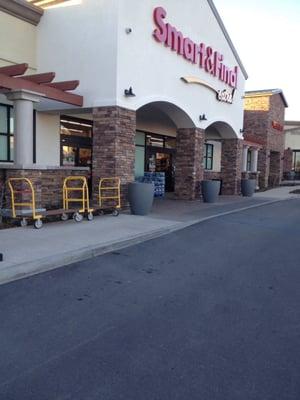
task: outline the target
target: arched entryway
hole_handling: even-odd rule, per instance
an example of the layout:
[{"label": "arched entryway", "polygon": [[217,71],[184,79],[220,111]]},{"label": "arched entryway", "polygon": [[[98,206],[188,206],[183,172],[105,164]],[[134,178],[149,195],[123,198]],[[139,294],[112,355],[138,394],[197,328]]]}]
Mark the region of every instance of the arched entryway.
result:
[{"label": "arched entryway", "polygon": [[[196,184],[201,178],[200,169],[195,172],[195,165],[200,166],[203,155],[201,151],[195,154],[195,149],[203,149],[204,133],[196,128],[192,119],[182,108],[168,101],[155,100],[145,104],[141,103],[137,111],[117,106],[93,108],[93,186],[94,196],[97,196],[97,183],[101,177],[117,176],[121,178],[121,189],[123,205],[127,203],[127,189],[128,183],[134,180],[139,169],[136,165],[137,157],[143,158],[142,150],[137,147],[145,146],[145,138],[139,137],[138,132],[142,132],[150,135],[150,140],[156,141],[156,147],[161,145],[158,135],[165,135],[163,146],[167,148],[173,140],[173,145],[176,149],[175,191],[180,198],[190,198],[196,195]],[[142,165],[139,172],[144,173]]]},{"label": "arched entryway", "polygon": [[208,126],[205,131],[204,165],[204,178],[221,180],[221,190],[222,194],[232,195],[236,195],[240,193],[240,186],[242,163],[242,141],[231,126],[227,123],[222,121],[216,121]]},{"label": "arched entryway", "polygon": [[145,172],[164,172],[166,181],[166,191],[170,191],[175,192],[176,197],[182,199],[195,199],[199,193],[199,184],[202,178],[203,168],[202,169],[204,137],[204,132],[198,128],[190,117],[181,107],[166,101],[156,101],[147,104],[138,109],[137,115],[136,153],[135,170],[135,174],[137,178]]}]

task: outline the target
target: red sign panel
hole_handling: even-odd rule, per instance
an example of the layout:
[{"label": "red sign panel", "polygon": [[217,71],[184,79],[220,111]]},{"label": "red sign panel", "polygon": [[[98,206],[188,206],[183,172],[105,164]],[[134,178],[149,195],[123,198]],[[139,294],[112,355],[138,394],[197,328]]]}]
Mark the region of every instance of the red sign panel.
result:
[{"label": "red sign panel", "polygon": [[280,122],[276,121],[272,121],[272,127],[277,130],[281,132],[285,131],[284,130],[284,127]]}]

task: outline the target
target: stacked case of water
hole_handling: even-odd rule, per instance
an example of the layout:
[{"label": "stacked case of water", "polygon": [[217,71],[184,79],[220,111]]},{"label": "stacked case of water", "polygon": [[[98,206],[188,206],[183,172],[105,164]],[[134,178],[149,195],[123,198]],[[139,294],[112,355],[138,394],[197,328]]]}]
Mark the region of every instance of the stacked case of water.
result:
[{"label": "stacked case of water", "polygon": [[165,194],[165,173],[163,172],[144,172],[144,177],[140,179],[143,182],[154,183],[154,196],[157,197],[163,197]]}]

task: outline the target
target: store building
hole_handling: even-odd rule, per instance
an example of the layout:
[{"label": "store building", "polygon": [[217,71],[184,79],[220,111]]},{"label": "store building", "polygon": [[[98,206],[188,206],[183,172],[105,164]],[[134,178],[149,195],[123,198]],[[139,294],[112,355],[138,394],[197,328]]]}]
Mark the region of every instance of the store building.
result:
[{"label": "store building", "polygon": [[245,141],[249,143],[244,149],[245,153],[244,157],[245,163],[252,164],[252,169],[258,171],[258,186],[262,189],[269,187],[278,186],[281,182],[283,173],[285,142],[284,126],[285,110],[288,106],[286,99],[281,89],[272,89],[270,90],[262,90],[246,92],[245,94],[244,107],[245,111],[244,116],[244,135]]},{"label": "store building", "polygon": [[300,121],[285,121],[284,127],[285,137],[285,142],[284,165],[284,178],[289,179],[294,178],[298,180],[300,179]]},{"label": "store building", "polygon": [[[243,141],[243,100],[246,72],[215,7],[211,0],[191,0],[187,3],[162,0],[159,6],[152,0],[114,0],[86,0],[70,2],[70,6],[50,9],[44,11],[19,0],[11,0],[14,10],[0,8],[1,35],[12,36],[18,47],[0,48],[0,67],[11,67],[7,69],[0,68],[0,85],[3,89],[0,98],[3,128],[0,133],[1,158],[0,171],[2,182],[9,176],[20,175],[33,177],[39,189],[41,204],[48,207],[57,206],[63,177],[69,174],[84,174],[91,177],[94,190],[100,177],[120,176],[125,199],[127,184],[147,171],[165,171],[167,189],[181,199],[194,199],[200,196],[199,186],[202,179],[222,179],[222,194],[239,194],[243,164],[242,157],[248,144]],[[18,64],[29,64],[23,70]],[[252,172],[256,164],[250,163]]]}]

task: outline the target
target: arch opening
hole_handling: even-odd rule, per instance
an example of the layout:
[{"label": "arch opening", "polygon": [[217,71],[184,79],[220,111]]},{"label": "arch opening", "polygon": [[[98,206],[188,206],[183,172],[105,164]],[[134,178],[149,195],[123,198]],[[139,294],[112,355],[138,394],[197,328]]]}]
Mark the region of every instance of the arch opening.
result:
[{"label": "arch opening", "polygon": [[161,193],[165,192],[173,192],[175,188],[175,172],[177,141],[177,133],[179,129],[194,129],[195,125],[192,119],[183,109],[172,103],[165,101],[154,101],[141,106],[136,113],[136,143],[135,166],[135,177],[139,179],[150,174],[161,183]]},{"label": "arch opening", "polygon": [[206,138],[211,139],[237,139],[239,138],[235,131],[228,123],[221,121],[216,121],[207,127],[205,131]]}]

